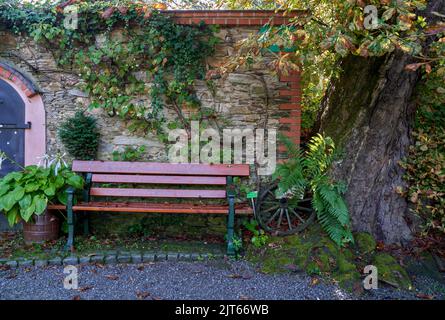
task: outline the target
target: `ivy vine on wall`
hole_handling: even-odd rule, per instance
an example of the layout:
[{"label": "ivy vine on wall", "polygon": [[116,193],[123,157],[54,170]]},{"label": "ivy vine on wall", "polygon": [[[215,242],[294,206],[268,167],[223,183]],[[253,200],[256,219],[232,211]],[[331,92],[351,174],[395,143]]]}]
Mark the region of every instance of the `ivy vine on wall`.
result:
[{"label": "ivy vine on wall", "polygon": [[[110,116],[117,116],[130,122],[128,127],[131,131],[147,133],[154,131],[164,140],[163,128],[166,123],[164,108],[168,105],[177,115],[177,122],[168,126],[188,129],[188,121],[181,110],[186,109],[196,108],[198,116],[200,103],[194,91],[195,79],[204,79],[206,71],[205,59],[213,54],[218,40],[214,35],[215,27],[203,24],[195,25],[180,25],[175,23],[171,17],[153,10],[144,3],[127,1],[114,1],[76,2],[78,22],[76,29],[65,28],[64,23],[66,19],[62,4],[36,3],[21,3],[15,0],[0,4],[0,23],[17,33],[25,33],[52,51],[59,65],[72,68],[82,79],[82,89],[89,94],[91,101],[90,108],[103,108]],[[141,97],[150,97],[150,104],[144,103]],[[208,117],[208,109],[202,112]]]}]

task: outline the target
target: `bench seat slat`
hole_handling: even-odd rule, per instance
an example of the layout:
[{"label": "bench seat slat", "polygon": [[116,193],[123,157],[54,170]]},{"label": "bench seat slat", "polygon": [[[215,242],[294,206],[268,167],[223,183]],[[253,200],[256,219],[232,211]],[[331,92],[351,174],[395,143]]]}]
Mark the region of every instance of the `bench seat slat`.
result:
[{"label": "bench seat slat", "polygon": [[[191,204],[183,203],[185,204],[172,204],[146,203],[128,202],[124,203],[108,202],[94,202],[92,203],[83,203],[73,206],[74,211],[112,212],[148,213],[179,213],[189,214],[193,213],[204,214],[228,214],[228,205],[213,205]],[[238,204],[235,209],[237,214],[242,214],[247,215],[253,213],[252,209],[246,204]],[[65,206],[61,205],[49,205],[47,209],[54,210],[65,210]]]},{"label": "bench seat slat", "polygon": [[196,185],[226,185],[226,177],[221,177],[217,176],[213,177],[209,176],[179,176],[141,175],[126,175],[118,174],[120,175],[106,174],[93,174],[92,178],[92,182],[101,183],[129,183],[152,184],[173,184]]},{"label": "bench seat slat", "polygon": [[155,198],[200,198],[217,199],[221,199],[226,197],[226,190],[200,190],[192,189],[194,190],[182,189],[144,189],[122,188],[90,188],[90,196],[100,196],[123,197],[132,197]]},{"label": "bench seat slat", "polygon": [[75,160],[73,162],[72,169],[74,172],[95,173],[137,174],[168,175],[190,175],[195,176],[199,175],[204,176],[249,176],[249,165],[245,164],[191,164],[181,163],[177,164],[149,162],[129,162],[107,161],[85,161]]}]

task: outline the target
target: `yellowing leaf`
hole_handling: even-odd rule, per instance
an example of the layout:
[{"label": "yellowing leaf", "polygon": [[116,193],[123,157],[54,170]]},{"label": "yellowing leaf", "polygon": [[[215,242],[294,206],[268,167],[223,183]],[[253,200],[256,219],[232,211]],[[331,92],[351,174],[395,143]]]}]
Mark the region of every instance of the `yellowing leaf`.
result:
[{"label": "yellowing leaf", "polygon": [[392,18],[396,11],[396,9],[394,8],[390,8],[386,10],[382,15],[382,20],[386,21]]}]

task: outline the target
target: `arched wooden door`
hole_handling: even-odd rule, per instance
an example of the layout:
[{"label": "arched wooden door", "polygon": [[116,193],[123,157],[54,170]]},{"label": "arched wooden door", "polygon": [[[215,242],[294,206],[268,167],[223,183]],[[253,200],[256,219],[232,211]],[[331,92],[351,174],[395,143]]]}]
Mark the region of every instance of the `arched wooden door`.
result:
[{"label": "arched wooden door", "polygon": [[12,161],[8,159],[3,162],[0,171],[0,178],[10,172],[20,170],[25,161],[25,130],[30,128],[30,124],[25,122],[25,103],[15,89],[5,81],[0,79],[0,150],[6,153],[6,154]]}]

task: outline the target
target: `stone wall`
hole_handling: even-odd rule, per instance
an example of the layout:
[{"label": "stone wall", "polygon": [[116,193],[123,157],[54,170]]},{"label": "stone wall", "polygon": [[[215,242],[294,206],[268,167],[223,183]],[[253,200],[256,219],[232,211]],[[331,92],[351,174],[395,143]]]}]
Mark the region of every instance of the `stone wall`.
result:
[{"label": "stone wall", "polygon": [[[131,134],[123,121],[116,117],[110,117],[100,109],[88,110],[89,100],[88,96],[77,88],[79,77],[74,71],[59,69],[50,51],[44,47],[35,43],[32,39],[16,35],[8,31],[0,30],[0,62],[5,63],[18,71],[33,83],[43,100],[46,113],[47,153],[52,154],[59,150],[63,152],[64,148],[56,134],[60,124],[78,110],[85,110],[96,117],[100,128],[101,140],[98,158],[104,160],[110,159],[113,150],[122,150],[127,146],[147,146],[146,161],[167,161],[166,147],[155,136],[141,137]],[[298,144],[300,135],[300,97],[299,74],[295,72],[286,76],[278,76],[268,67],[272,57],[265,57],[248,69],[240,69],[224,78],[215,80],[216,91],[214,95],[203,81],[196,81],[196,91],[203,107],[214,109],[220,117],[227,119],[227,128],[263,128],[265,124],[269,128],[275,128],[284,132]],[[261,25],[265,23],[273,13],[269,12],[239,11],[201,12],[187,11],[175,12],[169,11],[179,23],[191,23],[199,20],[222,25],[217,36],[222,40],[216,50],[216,54],[208,60],[209,67],[216,66],[227,56],[233,54],[235,43],[258,31]],[[275,23],[284,23],[283,18],[277,15]],[[175,119],[176,115],[167,111],[167,118]]]}]

